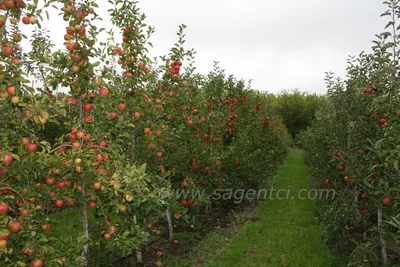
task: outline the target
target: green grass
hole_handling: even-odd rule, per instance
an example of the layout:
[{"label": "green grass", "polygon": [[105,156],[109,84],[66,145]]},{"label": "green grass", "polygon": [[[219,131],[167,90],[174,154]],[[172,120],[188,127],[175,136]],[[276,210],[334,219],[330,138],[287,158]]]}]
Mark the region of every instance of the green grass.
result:
[{"label": "green grass", "polygon": [[321,236],[322,232],[314,215],[315,211],[315,202],[310,200],[301,200],[295,197],[300,189],[310,189],[310,183],[308,177],[308,169],[303,160],[303,152],[299,150],[292,150],[285,164],[278,174],[274,188],[279,189],[291,189],[290,197],[284,200],[268,199],[260,204],[257,215],[260,223],[250,223],[244,226],[224,251],[218,254],[214,260],[202,266],[207,267],[229,267],[236,266],[245,267],[276,266],[304,267],[308,266],[313,267],[346,266],[334,257],[323,243]]}]

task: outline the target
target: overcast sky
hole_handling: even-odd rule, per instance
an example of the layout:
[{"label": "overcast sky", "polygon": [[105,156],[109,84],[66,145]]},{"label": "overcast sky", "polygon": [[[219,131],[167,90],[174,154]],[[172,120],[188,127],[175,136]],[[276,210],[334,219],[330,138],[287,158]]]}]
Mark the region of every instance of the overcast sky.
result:
[{"label": "overcast sky", "polygon": [[[197,50],[196,65],[199,72],[205,74],[212,69],[213,61],[219,61],[221,66],[227,73],[246,80],[252,79],[253,88],[276,93],[283,89],[298,88],[303,91],[325,93],[324,77],[326,71],[332,71],[344,78],[347,57],[364,51],[370,51],[371,43],[376,33],[381,33],[386,21],[379,17],[386,10],[381,0],[342,0],[326,1],[318,0],[287,0],[283,1],[269,0],[203,0],[199,1],[187,0],[147,0],[138,2],[142,12],[147,15],[147,24],[155,27],[156,31],[150,40],[154,46],[150,55],[155,56],[165,55],[177,39],[176,33],[180,24],[186,24],[187,47]],[[44,26],[50,29],[53,41],[62,45],[64,32],[65,21],[53,19],[50,27],[46,21]],[[99,4],[101,13],[105,14],[107,8],[101,5],[102,0]],[[109,21],[104,14],[104,24]]]}]

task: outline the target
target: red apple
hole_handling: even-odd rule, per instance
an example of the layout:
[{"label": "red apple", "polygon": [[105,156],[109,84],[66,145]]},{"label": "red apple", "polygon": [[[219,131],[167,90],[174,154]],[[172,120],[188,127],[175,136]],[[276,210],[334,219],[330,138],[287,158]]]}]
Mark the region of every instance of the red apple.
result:
[{"label": "red apple", "polygon": [[383,199],[382,198],[382,203],[385,205],[389,204],[391,201],[392,200],[388,197],[387,197]]},{"label": "red apple", "polygon": [[61,207],[64,206],[64,200],[56,200],[54,205],[57,207]]},{"label": "red apple", "polygon": [[43,224],[42,226],[42,230],[45,232],[50,231],[52,229],[51,225],[49,225]]},{"label": "red apple", "polygon": [[94,107],[93,104],[89,103],[85,103],[83,106],[83,110],[87,111],[88,112],[92,111]]},{"label": "red apple", "polygon": [[27,147],[28,151],[32,152],[36,152],[37,150],[37,145],[32,143],[28,144]]},{"label": "red apple", "polygon": [[0,214],[4,214],[8,212],[9,208],[7,204],[3,203],[1,204],[0,205]]},{"label": "red apple", "polygon": [[6,154],[4,157],[3,164],[4,164],[8,165],[12,163],[13,159],[12,155]]},{"label": "red apple", "polygon": [[8,45],[4,45],[3,47],[3,51],[9,56],[13,55],[14,50],[13,49],[12,47]]},{"label": "red apple", "polygon": [[123,110],[127,109],[126,108],[126,104],[122,104],[124,103],[118,105],[118,109]]},{"label": "red apple", "polygon": [[17,221],[14,221],[10,223],[9,226],[10,231],[15,233],[20,231],[21,229],[21,223]]},{"label": "red apple", "polygon": [[10,95],[14,95],[15,93],[15,86],[9,86],[7,89],[7,93]]},{"label": "red apple", "polygon": [[109,113],[110,118],[114,119],[115,118],[117,117],[117,113],[113,111]]},{"label": "red apple", "polygon": [[103,87],[103,88],[100,89],[99,94],[103,96],[107,96],[109,93],[109,91],[107,89]]},{"label": "red apple", "polygon": [[0,240],[8,240],[11,234],[9,230],[5,229],[4,232],[5,230],[6,234],[0,234]]},{"label": "red apple", "polygon": [[23,139],[22,137],[21,144],[24,145],[28,145],[30,142],[29,138],[24,137]]}]

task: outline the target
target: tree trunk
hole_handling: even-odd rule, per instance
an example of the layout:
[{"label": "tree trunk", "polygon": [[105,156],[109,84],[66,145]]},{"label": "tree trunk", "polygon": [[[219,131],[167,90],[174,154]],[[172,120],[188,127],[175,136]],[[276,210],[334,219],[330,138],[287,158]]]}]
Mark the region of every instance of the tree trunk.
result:
[{"label": "tree trunk", "polygon": [[[84,197],[84,199],[82,209],[82,223],[84,235],[85,239],[82,254],[83,262],[83,266],[86,267],[88,266],[89,248],[89,243],[88,245],[89,239],[88,220],[88,216],[87,203],[85,197],[85,189],[83,181],[82,182],[82,193]],[[82,175],[82,181],[83,179],[83,173]]]},{"label": "tree trunk", "polygon": [[[84,243],[82,253],[83,262],[81,266],[86,267],[88,266],[89,259],[88,261],[89,255],[89,236],[88,215],[88,211],[86,199],[86,194],[84,177],[84,173],[81,173],[81,192],[83,197],[82,216],[82,224],[84,236]],[[80,125],[83,131],[83,109],[82,96],[80,96],[79,99],[80,115]]]},{"label": "tree trunk", "polygon": [[386,244],[385,239],[384,232],[381,226],[382,222],[382,212],[381,208],[378,208],[378,214],[377,218],[378,222],[378,226],[380,234],[381,253],[382,261],[382,265],[387,265],[388,263],[387,255]]},{"label": "tree trunk", "polygon": [[171,216],[169,208],[167,208],[166,211],[166,215],[168,227],[168,239],[170,243],[173,242],[173,237],[174,235],[172,221]]},{"label": "tree trunk", "polygon": [[136,252],[137,263],[143,264],[143,262],[142,253],[140,249],[137,249]]}]

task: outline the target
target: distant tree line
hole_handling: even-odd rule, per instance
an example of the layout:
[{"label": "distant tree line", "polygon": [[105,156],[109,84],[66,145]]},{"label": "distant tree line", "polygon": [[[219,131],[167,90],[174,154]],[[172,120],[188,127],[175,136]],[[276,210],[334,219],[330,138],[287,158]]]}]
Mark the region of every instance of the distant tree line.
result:
[{"label": "distant tree line", "polygon": [[292,137],[295,138],[298,133],[302,130],[307,128],[311,123],[315,116],[316,110],[322,107],[325,101],[325,96],[322,95],[312,94],[306,92],[302,92],[297,89],[291,90],[283,90],[277,94],[265,94],[266,101],[277,114],[281,116],[284,123],[288,129]]}]

